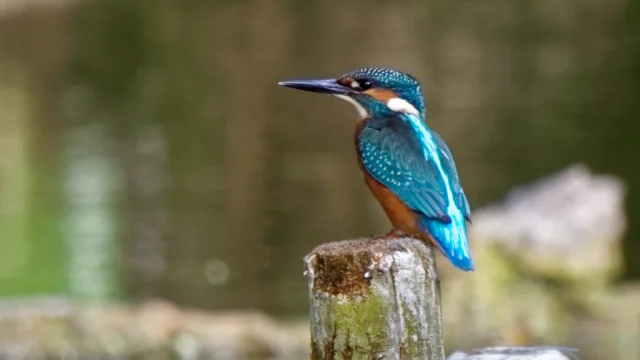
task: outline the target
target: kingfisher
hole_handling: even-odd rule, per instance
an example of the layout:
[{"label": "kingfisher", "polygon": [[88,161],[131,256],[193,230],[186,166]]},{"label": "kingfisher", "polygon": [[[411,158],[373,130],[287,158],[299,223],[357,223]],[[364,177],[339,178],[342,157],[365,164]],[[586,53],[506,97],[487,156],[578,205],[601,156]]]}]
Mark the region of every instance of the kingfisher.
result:
[{"label": "kingfisher", "polygon": [[305,79],[278,82],[281,86],[318,93],[333,95],[350,103],[356,108],[359,118],[356,124],[354,139],[358,163],[366,184],[379,203],[392,225],[392,230],[386,236],[405,234],[422,240],[439,249],[453,265],[464,271],[474,271],[474,266],[468,244],[466,227],[471,221],[469,204],[462,187],[452,154],[442,137],[428,127],[426,121],[426,108],[420,85],[415,77],[399,71],[383,68],[361,68],[332,79]]}]

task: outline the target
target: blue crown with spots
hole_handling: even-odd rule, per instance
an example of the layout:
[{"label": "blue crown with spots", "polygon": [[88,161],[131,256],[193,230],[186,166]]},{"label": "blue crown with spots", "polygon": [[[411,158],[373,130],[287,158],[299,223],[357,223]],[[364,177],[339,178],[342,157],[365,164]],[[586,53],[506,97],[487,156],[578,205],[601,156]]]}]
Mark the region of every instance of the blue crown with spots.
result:
[{"label": "blue crown with spots", "polygon": [[384,68],[363,68],[354,70],[343,75],[342,77],[350,77],[361,83],[366,81],[370,82],[371,87],[385,89],[392,91],[415,107],[421,113],[423,117],[426,115],[424,100],[421,90],[420,84],[416,78],[409,74],[401,72],[396,70]]}]

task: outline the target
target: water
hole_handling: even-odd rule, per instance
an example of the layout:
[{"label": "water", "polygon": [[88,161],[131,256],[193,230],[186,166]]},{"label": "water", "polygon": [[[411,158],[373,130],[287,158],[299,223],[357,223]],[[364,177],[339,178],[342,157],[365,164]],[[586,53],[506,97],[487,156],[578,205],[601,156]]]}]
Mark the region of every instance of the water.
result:
[{"label": "water", "polygon": [[[333,98],[295,92],[276,86],[278,79],[336,76],[358,66],[387,66],[407,71],[422,79],[431,127],[442,135],[452,148],[472,209],[500,199],[512,187],[578,162],[623,177],[629,186],[629,233],[625,243],[626,278],[640,277],[640,230],[634,220],[640,212],[637,132],[640,109],[636,102],[639,54],[633,32],[638,26],[631,2],[620,0],[606,2],[552,1],[493,3],[330,1],[275,0],[187,2],[164,0],[71,2],[0,10],[0,127],[0,202],[3,255],[0,296],[70,292],[90,300],[166,298],[184,306],[213,309],[257,308],[281,315],[299,315],[307,312],[306,287],[302,274],[302,257],[319,243],[388,231],[387,221],[365,188],[355,162],[352,139],[355,115],[349,105]],[[87,195],[97,201],[79,204],[74,198]],[[92,212],[97,222],[86,225]]]}]

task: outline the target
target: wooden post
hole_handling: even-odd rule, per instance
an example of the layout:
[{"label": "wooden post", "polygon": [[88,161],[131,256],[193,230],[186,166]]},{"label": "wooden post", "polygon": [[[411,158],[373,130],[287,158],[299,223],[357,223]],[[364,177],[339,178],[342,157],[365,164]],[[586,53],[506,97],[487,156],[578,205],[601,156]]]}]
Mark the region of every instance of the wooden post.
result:
[{"label": "wooden post", "polygon": [[420,241],[408,238],[391,239],[364,239],[343,241],[325,244],[318,247],[305,257],[305,273],[309,282],[311,322],[311,360],[405,359],[444,360],[444,353],[440,296],[433,249]]}]

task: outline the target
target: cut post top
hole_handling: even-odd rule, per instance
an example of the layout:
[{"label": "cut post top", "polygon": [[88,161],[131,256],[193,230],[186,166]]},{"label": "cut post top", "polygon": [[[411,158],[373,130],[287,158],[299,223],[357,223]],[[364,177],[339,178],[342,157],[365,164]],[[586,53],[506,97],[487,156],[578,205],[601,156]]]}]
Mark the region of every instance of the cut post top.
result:
[{"label": "cut post top", "polygon": [[318,246],[304,259],[305,267],[305,273],[313,282],[313,291],[319,291],[336,296],[361,296],[368,291],[372,276],[376,274],[386,274],[390,269],[392,265],[402,268],[405,264],[399,263],[404,258],[414,260],[416,254],[421,261],[427,279],[437,280],[437,274],[435,270],[433,248],[426,246],[422,241],[411,238],[389,238],[381,239],[362,238],[322,244]]}]

